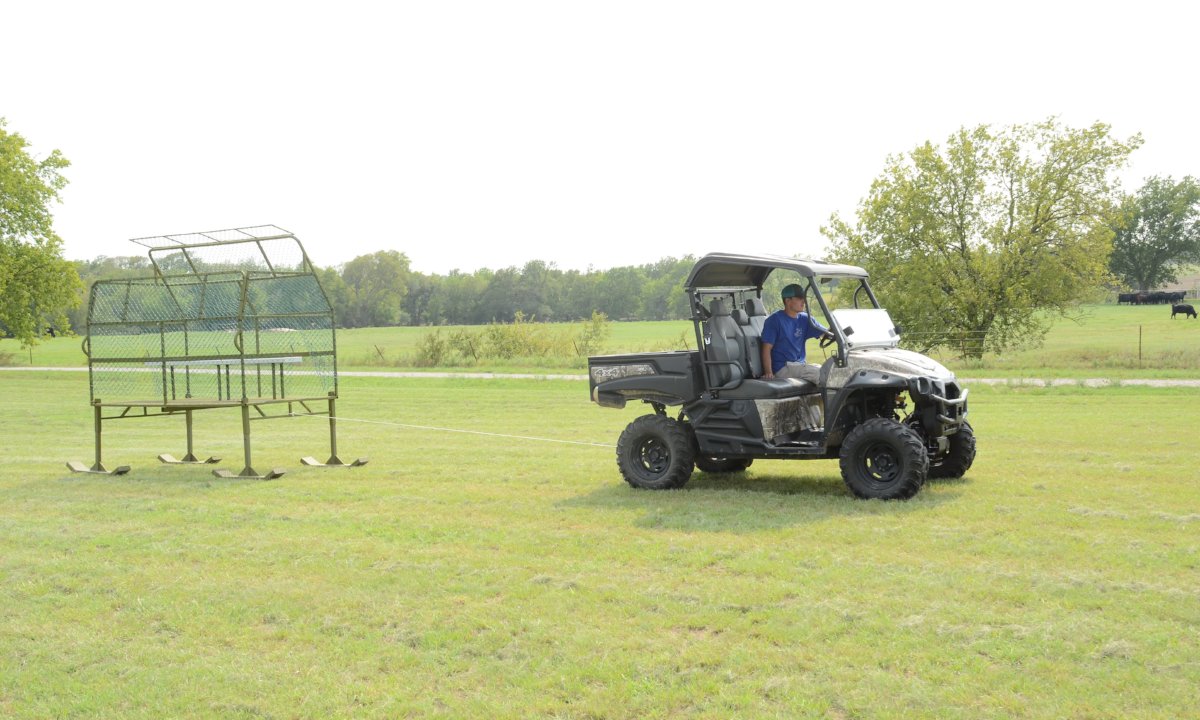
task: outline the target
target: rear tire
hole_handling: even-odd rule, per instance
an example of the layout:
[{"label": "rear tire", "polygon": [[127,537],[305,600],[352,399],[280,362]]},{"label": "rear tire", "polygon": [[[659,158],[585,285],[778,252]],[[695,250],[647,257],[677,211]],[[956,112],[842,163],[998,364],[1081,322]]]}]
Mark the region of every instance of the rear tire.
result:
[{"label": "rear tire", "polygon": [[695,459],[696,469],[706,473],[712,473],[716,474],[741,472],[747,469],[752,463],[753,459],[738,459],[698,456]]},{"label": "rear tire", "polygon": [[634,488],[660,490],[682,487],[688,480],[694,468],[694,451],[686,430],[679,422],[661,415],[647,415],[638,418],[629,424],[619,438],[617,448],[617,460],[620,471],[625,480]]},{"label": "rear tire", "polygon": [[892,419],[873,418],[852,429],[847,435],[840,452],[840,467],[845,484],[857,497],[867,499],[908,499],[919,491],[927,477],[929,461],[924,445],[920,437],[908,427]]},{"label": "rear tire", "polygon": [[976,453],[976,441],[972,428],[969,423],[964,422],[957,432],[949,437],[949,449],[946,454],[932,461],[929,466],[928,477],[941,479],[960,478],[967,472],[973,463]]}]

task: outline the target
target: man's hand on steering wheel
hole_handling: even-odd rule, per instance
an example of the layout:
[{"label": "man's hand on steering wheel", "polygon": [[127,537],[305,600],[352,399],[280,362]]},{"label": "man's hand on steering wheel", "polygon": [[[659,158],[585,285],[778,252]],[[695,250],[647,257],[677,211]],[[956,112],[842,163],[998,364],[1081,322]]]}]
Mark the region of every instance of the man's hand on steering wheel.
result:
[{"label": "man's hand on steering wheel", "polygon": [[819,341],[819,347],[822,349],[826,348],[830,345],[836,340],[836,336],[831,332],[827,331],[826,333],[822,335]]}]

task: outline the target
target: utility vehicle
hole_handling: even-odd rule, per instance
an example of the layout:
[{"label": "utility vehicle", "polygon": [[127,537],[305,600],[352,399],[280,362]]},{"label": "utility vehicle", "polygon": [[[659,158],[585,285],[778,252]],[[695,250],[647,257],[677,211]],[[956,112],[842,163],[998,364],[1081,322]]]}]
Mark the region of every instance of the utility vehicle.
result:
[{"label": "utility vehicle", "polygon": [[[648,403],[654,411],[632,421],[619,436],[616,459],[623,478],[635,488],[664,489],[683,487],[695,469],[710,473],[740,472],[757,459],[839,459],[842,477],[852,493],[860,498],[903,499],[916,495],[928,477],[959,478],[972,466],[977,444],[967,417],[967,391],[944,366],[926,356],[899,348],[900,331],[876,299],[863,268],[780,257],[716,253],[699,258],[685,282],[699,349],[589,357],[590,398],[603,407],[623,408],[630,399]],[[764,296],[778,303],[778,288],[793,282],[804,287],[810,317],[833,333],[818,343],[826,355],[817,384],[795,379],[762,379],[761,334],[767,315]]]}]

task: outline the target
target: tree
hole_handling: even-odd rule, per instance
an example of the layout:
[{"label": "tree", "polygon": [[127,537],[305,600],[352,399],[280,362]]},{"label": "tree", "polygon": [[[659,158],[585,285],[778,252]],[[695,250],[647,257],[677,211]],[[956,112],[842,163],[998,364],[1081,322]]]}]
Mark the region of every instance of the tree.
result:
[{"label": "tree", "polygon": [[538,260],[530,260],[523,266],[517,286],[517,307],[527,318],[548,321],[561,314],[554,305],[554,298],[561,273],[553,264]]},{"label": "tree", "polygon": [[431,302],[437,291],[441,278],[437,275],[427,275],[417,272],[411,272],[407,282],[407,291],[404,303],[404,310],[409,319],[409,323],[413,325],[424,325],[433,324],[430,309]]},{"label": "tree", "polygon": [[654,264],[642,266],[646,279],[642,292],[642,319],[655,320],[678,319],[689,317],[691,311],[689,301],[684,289],[684,284],[695,261],[694,256],[687,255],[679,259],[671,257],[662,258]]},{"label": "tree", "polygon": [[639,318],[642,308],[642,292],[645,287],[645,276],[638,267],[615,267],[603,272],[596,284],[596,305],[595,309],[605,313],[608,317],[622,320]]},{"label": "tree", "polygon": [[148,256],[122,256],[112,257],[101,255],[92,260],[71,261],[82,283],[78,305],[66,311],[71,328],[84,328],[87,322],[88,305],[86,301],[89,296],[92,285],[97,281],[133,277],[145,277],[154,273]]},{"label": "tree", "polygon": [[352,312],[350,305],[350,292],[345,282],[336,268],[316,268],[315,271],[320,285],[330,303],[337,326],[342,327],[350,327],[348,320]]},{"label": "tree", "polygon": [[391,326],[405,324],[407,319],[403,309],[409,271],[409,260],[406,255],[392,249],[354,258],[343,267],[342,276],[347,288],[348,302],[346,317],[339,319],[349,327],[370,327]]},{"label": "tree", "polygon": [[520,271],[515,267],[507,267],[496,271],[488,277],[488,282],[479,299],[473,323],[491,323],[511,321],[517,312],[521,310],[518,297],[520,288],[521,278]]},{"label": "tree", "polygon": [[39,162],[27,152],[28,144],[22,136],[5,130],[6,122],[0,117],[0,325],[26,346],[36,344],[43,329],[49,324],[64,330],[70,329],[65,310],[78,304],[82,285],[74,266],[62,257],[61,240],[53,231],[50,204],[60,201],[59,193],[67,182],[60,172],[70,164],[57,149]]},{"label": "tree", "polygon": [[1050,315],[1064,314],[1105,279],[1117,213],[1114,174],[1142,142],[1139,134],[1123,142],[1112,137],[1109,126],[1099,123],[1078,130],[1050,121],[995,130],[988,126],[959,129],[942,148],[927,142],[904,156],[893,156],[859,207],[853,228],[835,214],[823,232],[832,242],[832,255],[838,260],[862,265],[871,273],[876,292],[905,332],[906,343],[925,351],[942,344],[960,348],[968,358],[1040,341],[1048,328]]},{"label": "tree", "polygon": [[1190,175],[1177,184],[1169,177],[1150,177],[1135,195],[1126,198],[1121,220],[1116,226],[1110,266],[1112,272],[1130,286],[1142,292],[1177,280],[1176,272],[1180,265],[1200,261],[1200,185]]}]

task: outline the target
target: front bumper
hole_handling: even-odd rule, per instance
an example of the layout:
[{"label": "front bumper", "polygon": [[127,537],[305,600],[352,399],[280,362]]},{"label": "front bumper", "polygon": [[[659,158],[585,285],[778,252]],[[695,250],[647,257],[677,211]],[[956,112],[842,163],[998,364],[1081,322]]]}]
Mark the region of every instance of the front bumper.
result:
[{"label": "front bumper", "polygon": [[952,435],[966,422],[968,390],[952,382],[943,382],[927,377],[918,377],[910,380],[909,393],[917,406],[922,424],[931,436]]}]

